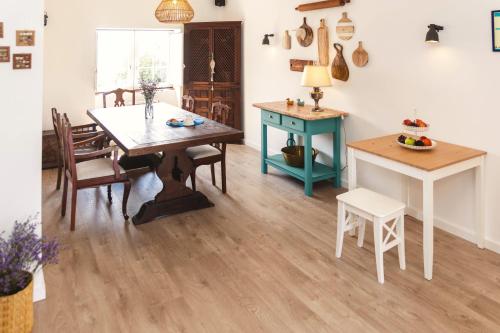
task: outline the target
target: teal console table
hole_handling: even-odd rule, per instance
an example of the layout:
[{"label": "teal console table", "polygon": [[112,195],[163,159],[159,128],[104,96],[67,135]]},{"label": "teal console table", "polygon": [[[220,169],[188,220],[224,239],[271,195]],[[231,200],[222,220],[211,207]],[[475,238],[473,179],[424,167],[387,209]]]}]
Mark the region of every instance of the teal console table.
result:
[{"label": "teal console table", "polygon": [[[307,196],[312,196],[313,192],[313,183],[324,180],[330,179],[334,179],[334,187],[341,187],[341,149],[340,145],[341,139],[341,123],[342,119],[347,113],[330,109],[326,109],[322,112],[311,112],[312,106],[306,106],[300,107],[296,105],[288,106],[286,102],[272,102],[268,103],[257,103],[253,105],[261,110],[261,128],[262,132],[261,167],[262,174],[267,174],[269,165],[279,170],[304,182],[304,191]],[[293,139],[295,135],[302,136],[304,140],[305,154],[305,168],[299,168],[288,166],[281,154],[268,156],[267,137],[267,129],[269,126],[289,132],[289,139]],[[328,166],[318,162],[312,163],[312,135],[331,133],[333,134],[333,167]]]}]

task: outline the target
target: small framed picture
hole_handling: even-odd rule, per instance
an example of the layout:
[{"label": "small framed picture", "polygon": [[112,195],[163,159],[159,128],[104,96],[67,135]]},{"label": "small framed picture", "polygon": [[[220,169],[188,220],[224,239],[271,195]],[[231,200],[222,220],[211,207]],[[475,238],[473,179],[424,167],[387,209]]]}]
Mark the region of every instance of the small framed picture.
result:
[{"label": "small framed picture", "polygon": [[13,54],[13,68],[14,70],[25,69],[31,69],[32,61],[32,55],[30,54]]},{"label": "small framed picture", "polygon": [[492,31],[493,51],[496,52],[500,52],[500,10],[496,10],[498,11],[492,11]]},{"label": "small framed picture", "polygon": [[17,30],[16,33],[16,46],[34,46],[35,44],[35,31],[31,30]]},{"label": "small framed picture", "polygon": [[6,46],[0,46],[0,63],[3,63],[10,62],[10,47]]},{"label": "small framed picture", "polygon": [[4,38],[4,23],[2,22],[0,22],[0,38]]}]

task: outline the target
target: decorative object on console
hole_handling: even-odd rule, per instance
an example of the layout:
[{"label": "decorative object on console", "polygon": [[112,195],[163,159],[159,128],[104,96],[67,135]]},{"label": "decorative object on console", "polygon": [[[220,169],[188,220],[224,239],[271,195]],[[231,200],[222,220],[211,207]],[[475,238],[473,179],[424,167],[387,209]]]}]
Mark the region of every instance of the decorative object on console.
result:
[{"label": "decorative object on console", "polygon": [[352,22],[353,21],[348,18],[348,14],[349,13],[346,12],[342,13],[342,17],[338,22],[338,26],[337,24],[336,30],[338,37],[343,40],[349,40],[353,37],[355,30],[355,28]]},{"label": "decorative object on console", "polygon": [[33,30],[17,30],[16,33],[16,46],[34,46],[35,44],[35,31]]},{"label": "decorative object on console", "polygon": [[307,47],[311,45],[313,41],[314,37],[314,33],[312,29],[307,23],[307,19],[308,18],[304,17],[302,26],[297,30],[297,39],[299,44],[304,47]]},{"label": "decorative object on console", "polygon": [[194,15],[194,11],[193,9],[187,0],[162,0],[155,12],[155,15],[159,22],[166,23],[188,23],[193,19]]},{"label": "decorative object on console", "polygon": [[0,63],[3,63],[10,62],[10,47],[6,46],[0,46]]},{"label": "decorative object on console", "polygon": [[329,33],[328,28],[326,25],[325,19],[321,19],[320,23],[320,27],[318,29],[318,46],[319,64],[322,66],[328,66],[330,61],[329,52]]},{"label": "decorative object on console", "polygon": [[3,38],[4,36],[4,23],[2,22],[0,22],[0,38]]},{"label": "decorative object on console", "polygon": [[498,11],[492,11],[492,43],[493,51],[496,52],[500,52],[500,10],[496,10]]},{"label": "decorative object on console", "polygon": [[310,60],[290,59],[290,69],[291,71],[302,72],[304,71],[304,67],[307,65],[313,65],[314,63],[314,61]]},{"label": "decorative object on console", "polygon": [[[305,146],[299,146],[291,145],[281,149],[283,157],[287,165],[298,168],[304,168],[304,162],[305,156],[304,157]],[[316,148],[312,148],[312,160],[313,166],[319,152]]]},{"label": "decorative object on console", "polygon": [[291,37],[288,30],[286,30],[283,35],[282,45],[284,49],[290,50],[291,48]]},{"label": "decorative object on console", "polygon": [[30,54],[13,54],[13,68],[14,70],[23,69],[31,69],[32,63],[32,55]]},{"label": "decorative object on console", "polygon": [[288,98],[286,100],[288,106],[293,106],[294,105],[294,101],[292,99]]},{"label": "decorative object on console", "polygon": [[297,105],[301,107],[304,106],[305,106],[305,101],[299,98],[297,100]]},{"label": "decorative object on console", "polygon": [[426,40],[424,40],[428,43],[439,43],[439,31],[441,31],[445,29],[443,28],[445,27],[434,24],[431,24],[428,26],[429,30],[426,35]]},{"label": "decorative object on console", "polygon": [[301,85],[305,87],[313,87],[313,91],[311,93],[311,97],[315,102],[315,107],[311,110],[314,112],[319,112],[323,111],[319,106],[319,100],[323,98],[323,93],[320,89],[320,87],[327,87],[332,85],[328,70],[326,66],[315,66],[310,65],[306,66],[303,73]]},{"label": "decorative object on console", "polygon": [[368,64],[369,58],[368,54],[364,48],[363,49],[363,45],[362,41],[359,41],[359,45],[357,49],[353,52],[352,59],[354,64],[359,67],[364,67]]},{"label": "decorative object on console", "polygon": [[262,45],[270,45],[270,42],[269,37],[274,37],[274,34],[266,34],[265,33],[264,38],[262,42]]},{"label": "decorative object on console", "polygon": [[32,331],[33,323],[33,275],[45,265],[57,263],[59,248],[58,242],[54,240],[46,240],[40,237],[35,231],[40,227],[36,217],[22,222],[16,222],[9,237],[4,239],[0,233],[0,279],[0,307],[1,311],[0,322],[0,331],[4,333],[27,333]]},{"label": "decorative object on console", "polygon": [[342,45],[338,43],[334,43],[334,48],[336,49],[337,53],[337,54],[332,64],[332,76],[336,79],[343,81],[348,81],[349,77],[349,70],[346,62],[343,56],[343,47]]},{"label": "decorative object on console", "polygon": [[302,4],[297,7],[296,8],[297,11],[309,11],[328,8],[343,6],[347,3],[350,3],[350,0],[328,0],[326,1],[322,1],[310,3]]}]

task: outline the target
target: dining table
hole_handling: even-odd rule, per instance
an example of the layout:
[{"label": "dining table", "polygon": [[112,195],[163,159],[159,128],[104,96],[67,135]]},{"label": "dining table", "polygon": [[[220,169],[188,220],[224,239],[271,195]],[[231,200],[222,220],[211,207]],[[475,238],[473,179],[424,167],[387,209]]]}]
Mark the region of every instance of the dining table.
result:
[{"label": "dining table", "polygon": [[[164,216],[168,216],[188,211],[206,208],[214,206],[212,202],[202,193],[186,186],[186,181],[194,167],[193,162],[186,153],[186,148],[208,144],[234,142],[243,139],[243,132],[184,110],[178,107],[164,103],[154,103],[154,116],[151,120],[145,118],[145,105],[93,109],[87,111],[88,116],[111,138],[127,156],[132,157],[153,154],[161,154],[161,163],[156,168],[156,174],[163,185],[162,190],[156,194],[153,200],[143,203],[140,209],[132,218],[133,223],[137,225],[147,223]],[[172,127],[166,124],[171,119],[184,119],[188,116],[203,120],[202,124],[195,126]]]}]

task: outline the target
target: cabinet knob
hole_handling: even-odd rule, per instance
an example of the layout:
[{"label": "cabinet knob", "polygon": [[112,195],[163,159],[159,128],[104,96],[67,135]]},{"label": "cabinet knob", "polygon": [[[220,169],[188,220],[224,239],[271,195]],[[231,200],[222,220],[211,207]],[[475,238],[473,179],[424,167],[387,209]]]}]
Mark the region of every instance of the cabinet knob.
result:
[{"label": "cabinet knob", "polygon": [[292,125],[296,125],[296,124],[293,120],[291,123]]}]

